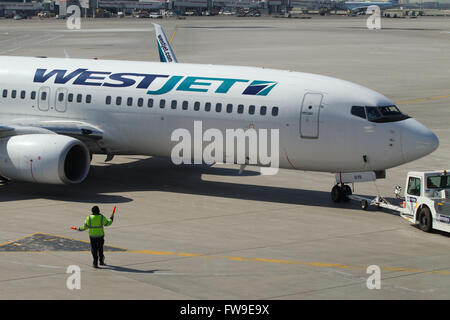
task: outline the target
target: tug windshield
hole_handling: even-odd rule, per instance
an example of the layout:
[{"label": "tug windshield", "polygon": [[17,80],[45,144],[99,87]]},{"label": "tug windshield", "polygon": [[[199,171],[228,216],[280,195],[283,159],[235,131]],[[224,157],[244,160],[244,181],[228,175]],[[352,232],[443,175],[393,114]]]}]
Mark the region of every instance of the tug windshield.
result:
[{"label": "tug windshield", "polygon": [[436,176],[431,176],[427,177],[427,188],[432,189],[445,189],[450,188],[450,176],[442,175],[438,175]]}]

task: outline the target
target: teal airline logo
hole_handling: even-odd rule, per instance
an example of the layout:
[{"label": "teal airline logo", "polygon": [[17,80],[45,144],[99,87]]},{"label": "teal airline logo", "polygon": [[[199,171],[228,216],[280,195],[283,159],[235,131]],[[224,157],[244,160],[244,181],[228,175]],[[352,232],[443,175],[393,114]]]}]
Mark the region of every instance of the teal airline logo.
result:
[{"label": "teal airline logo", "polygon": [[209,92],[212,85],[218,83],[219,85],[214,92],[225,94],[235,85],[239,83],[250,83],[245,89],[242,94],[245,95],[252,95],[267,96],[270,92],[277,84],[277,82],[271,81],[260,81],[258,80],[250,82],[250,80],[225,78],[206,77],[180,76],[171,76],[158,90],[148,90],[147,93],[151,95],[160,95],[165,94],[173,90],[177,91],[196,92]]}]

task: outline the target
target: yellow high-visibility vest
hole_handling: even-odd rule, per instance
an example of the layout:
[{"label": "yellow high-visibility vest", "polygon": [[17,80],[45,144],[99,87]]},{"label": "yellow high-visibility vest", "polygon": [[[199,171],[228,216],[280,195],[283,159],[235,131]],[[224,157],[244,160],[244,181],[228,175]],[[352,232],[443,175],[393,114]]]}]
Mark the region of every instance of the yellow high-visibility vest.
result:
[{"label": "yellow high-visibility vest", "polygon": [[112,224],[113,220],[107,218],[100,214],[96,215],[92,214],[86,218],[85,223],[80,229],[82,231],[89,229],[89,236],[92,237],[100,237],[104,236],[104,228],[105,226],[109,226]]}]

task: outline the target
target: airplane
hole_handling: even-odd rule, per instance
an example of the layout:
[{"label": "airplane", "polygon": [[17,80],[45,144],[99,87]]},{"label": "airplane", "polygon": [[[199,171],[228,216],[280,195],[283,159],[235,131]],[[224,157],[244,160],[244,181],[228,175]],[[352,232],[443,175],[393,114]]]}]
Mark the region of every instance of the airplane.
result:
[{"label": "airplane", "polygon": [[[193,134],[196,121],[201,121],[204,129],[214,129],[224,134],[227,129],[249,128],[275,130],[279,131],[279,153],[277,157],[279,168],[334,173],[383,173],[387,169],[421,158],[437,149],[440,142],[434,133],[416,120],[400,111],[390,99],[379,93],[354,83],[322,75],[254,67],[176,63],[172,49],[159,49],[161,62],[35,57],[0,56],[0,175],[9,180],[53,184],[66,184],[81,183],[88,175],[92,154],[105,154],[107,162],[117,155],[140,155],[170,157],[177,141],[172,141],[172,133],[180,127]],[[331,192],[333,201],[339,202],[346,199],[350,188],[343,183],[336,183]],[[156,29],[157,41],[161,40],[169,46],[167,39]],[[256,166],[267,165],[258,159]]]},{"label": "airplane", "polygon": [[356,1],[345,1],[343,4],[343,9],[350,13],[351,14],[357,14],[361,12],[366,12],[368,7],[374,5],[379,7],[381,11],[399,6],[400,5],[399,0],[391,0],[389,1],[366,1],[362,2]]}]

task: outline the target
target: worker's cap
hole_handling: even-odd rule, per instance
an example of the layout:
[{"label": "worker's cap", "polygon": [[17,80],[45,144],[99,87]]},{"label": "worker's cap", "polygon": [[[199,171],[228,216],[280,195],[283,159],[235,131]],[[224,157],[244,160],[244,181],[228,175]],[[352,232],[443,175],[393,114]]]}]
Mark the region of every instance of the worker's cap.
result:
[{"label": "worker's cap", "polygon": [[93,214],[99,214],[100,212],[99,207],[97,206],[93,206],[95,207],[91,207],[93,208],[91,209]]}]

